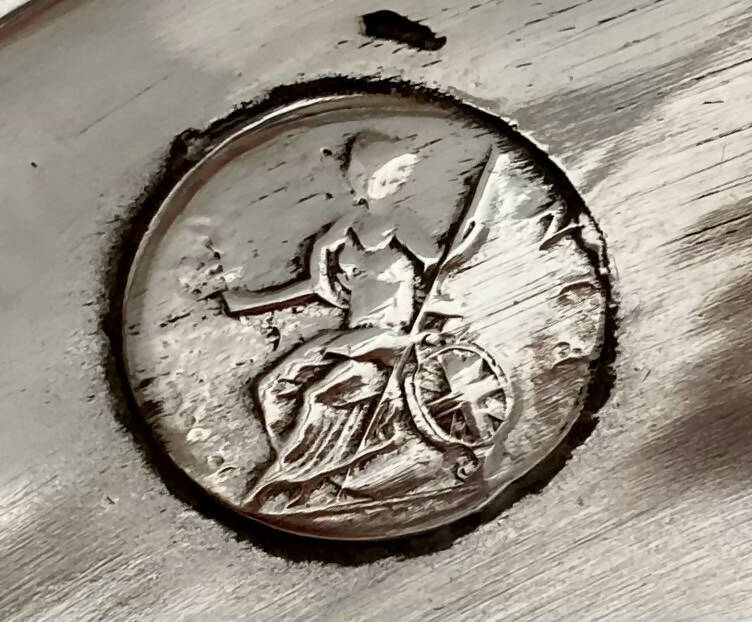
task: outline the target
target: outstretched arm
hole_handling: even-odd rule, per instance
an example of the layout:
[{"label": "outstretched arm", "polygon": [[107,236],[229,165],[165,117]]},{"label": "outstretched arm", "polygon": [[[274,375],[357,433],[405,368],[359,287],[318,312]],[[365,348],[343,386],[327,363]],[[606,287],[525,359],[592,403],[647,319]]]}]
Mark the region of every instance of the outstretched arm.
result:
[{"label": "outstretched arm", "polygon": [[316,241],[311,252],[310,271],[309,277],[291,282],[278,288],[269,288],[261,291],[231,290],[221,293],[228,312],[232,316],[263,313],[277,308],[302,302],[315,296],[324,302],[345,309],[347,305],[345,293],[331,270],[330,263],[332,258],[346,241],[347,232],[351,223],[351,218],[343,218],[338,221]]},{"label": "outstretched arm", "polygon": [[242,315],[263,313],[281,307],[299,303],[315,295],[310,279],[292,282],[279,288],[262,290],[263,291],[234,290],[224,291],[222,295],[228,314],[235,316]]}]

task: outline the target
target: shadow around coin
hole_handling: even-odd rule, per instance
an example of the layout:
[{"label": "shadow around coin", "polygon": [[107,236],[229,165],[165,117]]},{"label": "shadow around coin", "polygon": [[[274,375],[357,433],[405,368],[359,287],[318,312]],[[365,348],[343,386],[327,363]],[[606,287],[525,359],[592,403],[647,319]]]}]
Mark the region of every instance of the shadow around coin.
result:
[{"label": "shadow around coin", "polygon": [[550,161],[545,153],[498,117],[471,107],[446,94],[419,86],[387,80],[371,80],[337,76],[311,82],[276,88],[261,101],[241,105],[225,118],[214,122],[205,130],[188,129],[174,139],[160,169],[132,206],[130,218],[117,223],[103,280],[108,300],[101,327],[112,344],[105,365],[112,393],[116,418],[132,436],[144,459],[161,478],[172,494],[204,516],[220,523],[234,534],[237,540],[291,561],[315,561],[350,566],[365,564],[387,557],[416,557],[449,548],[458,539],[495,517],[525,495],[538,493],[564,466],[572,451],[589,437],[597,423],[596,413],[608,400],[615,379],[613,365],[616,354],[616,308],[609,278],[607,251],[601,232],[602,251],[582,245],[596,269],[606,301],[606,319],[600,357],[591,363],[591,378],[579,417],[563,440],[546,458],[522,478],[507,488],[480,512],[428,532],[382,541],[347,541],[325,540],[285,533],[243,516],[226,506],[189,477],[168,455],[141,415],[127,380],[122,354],[122,309],[125,284],[138,246],[152,218],[176,183],[216,144],[253,118],[276,107],[306,98],[349,93],[395,93],[471,112],[510,140],[521,144],[540,164],[546,178],[565,199],[569,208],[579,213],[589,214],[586,206],[563,172]]}]

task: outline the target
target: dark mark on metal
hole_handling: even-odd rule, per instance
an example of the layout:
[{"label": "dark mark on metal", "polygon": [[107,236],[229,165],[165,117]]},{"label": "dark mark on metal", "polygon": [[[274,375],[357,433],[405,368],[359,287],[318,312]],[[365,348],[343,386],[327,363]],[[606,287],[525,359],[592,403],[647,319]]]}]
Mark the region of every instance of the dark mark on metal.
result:
[{"label": "dark mark on metal", "polygon": [[435,51],[440,49],[445,45],[447,40],[445,36],[437,36],[428,26],[419,23],[391,10],[380,10],[362,16],[363,32],[364,36],[380,39],[385,39],[404,44],[415,49],[426,51]]}]

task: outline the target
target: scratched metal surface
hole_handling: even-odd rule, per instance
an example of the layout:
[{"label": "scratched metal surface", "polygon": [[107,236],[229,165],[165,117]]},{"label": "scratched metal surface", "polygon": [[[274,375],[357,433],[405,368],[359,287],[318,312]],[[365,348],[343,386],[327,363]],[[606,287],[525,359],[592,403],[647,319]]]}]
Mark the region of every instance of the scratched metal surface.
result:
[{"label": "scratched metal surface", "polygon": [[[358,16],[384,7],[376,2],[213,2],[79,1],[48,2],[38,16],[0,29],[0,228],[2,343],[0,354],[0,615],[3,620],[327,619],[740,620],[752,608],[752,457],[750,321],[752,233],[749,133],[752,126],[752,10],[746,0],[698,3],[693,0],[545,2],[394,2],[388,7],[428,24],[448,42],[438,51],[421,51],[359,35]],[[619,304],[617,382],[593,432],[549,484],[491,520],[445,540],[440,535],[399,546],[316,544],[237,524],[170,479],[143,444],[108,381],[108,342],[100,324],[112,271],[109,253],[173,137],[189,127],[199,127],[278,85],[334,73],[402,78],[444,89],[513,120],[564,166],[605,233]]]}]

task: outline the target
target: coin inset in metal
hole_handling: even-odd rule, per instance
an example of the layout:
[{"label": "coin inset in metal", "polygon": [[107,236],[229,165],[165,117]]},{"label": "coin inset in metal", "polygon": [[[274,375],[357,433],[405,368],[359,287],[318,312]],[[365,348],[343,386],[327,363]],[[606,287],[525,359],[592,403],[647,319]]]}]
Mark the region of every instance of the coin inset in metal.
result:
[{"label": "coin inset in metal", "polygon": [[132,263],[123,310],[123,351],[128,379],[143,416],[175,463],[210,494],[238,512],[284,530],[337,539],[388,538],[436,527],[482,508],[554,451],[580,414],[602,351],[608,298],[601,240],[594,222],[562,174],[538,149],[498,120],[465,104],[385,91],[305,99],[264,112],[221,138],[176,184],[154,216]]}]

